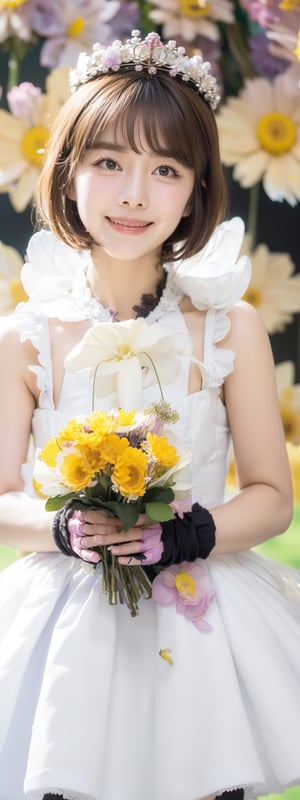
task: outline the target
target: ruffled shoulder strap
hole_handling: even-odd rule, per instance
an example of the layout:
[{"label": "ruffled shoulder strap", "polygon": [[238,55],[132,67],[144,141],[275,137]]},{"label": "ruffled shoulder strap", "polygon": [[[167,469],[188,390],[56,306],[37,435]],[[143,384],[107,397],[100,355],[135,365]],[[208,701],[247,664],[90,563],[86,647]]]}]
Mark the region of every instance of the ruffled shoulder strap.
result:
[{"label": "ruffled shoulder strap", "polygon": [[217,228],[207,244],[200,253],[171,267],[170,278],[182,292],[190,297],[194,306],[200,310],[207,310],[205,332],[204,361],[202,365],[203,379],[203,388],[218,387],[223,383],[224,379],[233,369],[235,355],[233,351],[218,347],[218,343],[224,339],[230,330],[230,320],[227,313],[243,296],[249,284],[251,276],[251,263],[247,256],[238,257],[242,245],[244,234],[244,223],[238,216],[231,220],[221,223]]},{"label": "ruffled shoulder strap", "polygon": [[38,354],[38,365],[29,365],[29,370],[35,374],[39,391],[39,408],[54,408],[53,399],[52,367],[48,317],[28,303],[20,303],[15,310],[15,325],[20,335],[21,343],[30,340]]},{"label": "ruffled shoulder strap", "polygon": [[47,317],[55,317],[65,321],[78,321],[87,318],[87,313],[81,301],[86,287],[85,271],[89,257],[88,251],[77,251],[61,242],[50,231],[42,230],[32,236],[29,242],[26,261],[22,268],[21,277],[24,288],[29,298],[30,306],[41,310]]},{"label": "ruffled shoulder strap", "polygon": [[36,375],[38,388],[40,393],[39,402],[39,408],[54,408],[51,351],[49,329],[49,318],[58,318],[64,321],[77,321],[85,319],[88,313],[78,299],[82,300],[86,286],[85,275],[85,266],[87,255],[74,250],[60,242],[51,232],[43,230],[31,236],[27,251],[27,257],[22,269],[21,277],[24,288],[28,296],[28,301],[20,303],[15,310],[15,321],[16,327],[20,334],[21,341],[30,340],[38,354],[38,365],[30,365],[28,369]]}]

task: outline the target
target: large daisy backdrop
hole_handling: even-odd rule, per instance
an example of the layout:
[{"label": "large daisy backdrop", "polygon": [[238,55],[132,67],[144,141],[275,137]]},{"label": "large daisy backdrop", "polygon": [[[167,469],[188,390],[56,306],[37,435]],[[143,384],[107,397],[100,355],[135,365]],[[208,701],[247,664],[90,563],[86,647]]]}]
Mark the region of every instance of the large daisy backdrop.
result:
[{"label": "large daisy backdrop", "polygon": [[[34,204],[37,181],[44,159],[50,128],[60,107],[69,95],[68,73],[82,50],[89,51],[94,41],[110,43],[115,39],[122,38],[134,28],[140,28],[144,34],[156,29],[164,39],[175,38],[191,55],[201,51],[218,80],[222,99],[217,115],[221,155],[232,198],[237,197],[234,211],[244,217],[246,228],[244,251],[250,253],[253,266],[252,280],[245,298],[256,307],[262,316],[274,347],[278,373],[286,382],[285,392],[278,386],[283,419],[289,449],[294,447],[291,468],[297,459],[300,439],[300,405],[299,400],[300,366],[297,362],[297,328],[300,309],[300,257],[296,248],[293,253],[291,230],[296,235],[296,216],[300,193],[300,0],[133,0],[129,2],[118,0],[0,0],[0,83],[1,87],[0,116],[0,204],[4,210],[6,204],[15,218],[15,223],[0,230],[0,315],[7,315],[24,295],[20,279],[20,269],[24,256],[25,243],[32,233],[32,208]],[[294,331],[294,355],[281,355],[280,340],[289,325]],[[276,248],[265,235],[265,228],[272,231],[272,212],[276,210]],[[25,240],[20,244],[18,220],[28,220]],[[262,204],[267,202],[268,225],[262,225]],[[287,407],[297,434],[291,436],[291,423],[287,427]],[[283,210],[282,221],[278,214],[278,205]]]}]

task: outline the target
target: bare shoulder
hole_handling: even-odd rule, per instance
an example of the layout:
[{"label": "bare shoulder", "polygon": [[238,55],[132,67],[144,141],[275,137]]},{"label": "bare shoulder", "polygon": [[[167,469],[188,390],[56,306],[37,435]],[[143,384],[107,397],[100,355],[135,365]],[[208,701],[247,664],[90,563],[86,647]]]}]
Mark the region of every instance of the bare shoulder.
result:
[{"label": "bare shoulder", "polygon": [[230,329],[225,339],[219,345],[234,350],[237,354],[242,353],[246,354],[249,353],[258,355],[258,349],[265,349],[270,353],[270,340],[261,316],[252,305],[244,301],[240,301],[227,313],[230,320]]},{"label": "bare shoulder", "polygon": [[24,383],[28,382],[32,376],[28,369],[29,365],[38,364],[38,355],[30,340],[22,342],[19,330],[18,330],[14,316],[11,315],[0,319],[0,364],[1,374],[4,375],[8,373],[11,378],[14,375],[20,378],[23,377]]}]

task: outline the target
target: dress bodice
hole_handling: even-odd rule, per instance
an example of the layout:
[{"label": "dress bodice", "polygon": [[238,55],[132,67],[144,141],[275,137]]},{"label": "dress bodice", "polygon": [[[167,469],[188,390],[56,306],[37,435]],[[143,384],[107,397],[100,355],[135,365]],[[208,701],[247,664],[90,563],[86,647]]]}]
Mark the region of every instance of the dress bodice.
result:
[{"label": "dress bodice", "polygon": [[[169,383],[164,383],[164,375],[160,377],[164,397],[179,413],[175,433],[191,453],[191,468],[193,491],[193,501],[197,500],[206,506],[212,507],[222,502],[228,458],[230,435],[226,411],[221,398],[220,388],[226,376],[232,371],[235,353],[217,346],[229,331],[230,323],[226,313],[233,303],[240,299],[249,281],[249,262],[245,257],[236,262],[243,229],[241,221],[236,219],[228,223],[224,223],[216,230],[214,243],[210,241],[202,253],[168,270],[166,286],[159,303],[146,319],[148,325],[157,323],[183,339],[191,340],[179,302],[188,294],[196,308],[206,309],[205,322],[203,360],[198,362],[202,375],[202,390],[189,395],[190,348],[181,356],[175,378]],[[55,408],[53,393],[49,316],[75,322],[88,318],[92,325],[109,320],[109,313],[92,297],[85,278],[88,254],[77,253],[59,243],[46,231],[33,236],[28,252],[29,260],[23,267],[23,281],[30,298],[27,304],[21,304],[16,312],[17,324],[23,340],[30,338],[38,352],[39,365],[29,368],[36,373],[39,392],[39,405],[34,412],[32,426],[34,446],[41,447],[63,427],[69,419],[79,414],[90,414],[92,398],[92,379],[87,372],[73,373],[65,372],[59,400]],[[158,401],[160,397],[158,385],[155,381],[143,388],[143,405]],[[98,406],[106,410],[116,407],[116,398],[113,394],[102,398]],[[44,263],[43,275],[37,282],[36,266]],[[30,492],[29,468],[22,470],[27,477],[27,487]]]}]

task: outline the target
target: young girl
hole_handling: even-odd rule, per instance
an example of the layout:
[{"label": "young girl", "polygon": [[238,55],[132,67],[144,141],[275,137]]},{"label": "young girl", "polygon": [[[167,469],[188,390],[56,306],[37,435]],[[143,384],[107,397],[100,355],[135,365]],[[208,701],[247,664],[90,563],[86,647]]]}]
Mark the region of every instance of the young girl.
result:
[{"label": "young girl", "polygon": [[[199,800],[241,788],[250,798],[300,783],[300,590],[296,572],[260,557],[251,547],[286,530],[292,516],[292,494],[284,437],[278,408],[273,362],[268,338],[256,311],[240,300],[250,279],[248,259],[237,259],[243,236],[242,221],[222,222],[225,198],[214,113],[218,92],[200,57],[188,60],[173,41],[164,46],[154,33],[141,42],[136,30],[125,45],[97,46],[92,57],[82,58],[73,76],[74,93],[56,120],[40,185],[40,208],[47,227],[32,237],[23,274],[30,301],[20,305],[1,337],[1,379],[0,522],[1,542],[30,553],[2,573],[0,584],[0,743],[0,800],[49,800],[53,795],[71,800]],[[42,448],[73,416],[90,413],[92,386],[90,373],[65,371],[64,361],[94,324],[109,323],[109,329],[144,316],[148,330],[158,324],[183,342],[180,364],[171,381],[159,373],[165,399],[180,413],[175,432],[191,453],[193,510],[178,513],[172,526],[152,524],[143,516],[127,532],[119,530],[118,521],[92,509],[76,515],[71,506],[54,516],[35,493],[26,458],[31,430],[35,445]],[[205,618],[180,614],[180,604],[141,599],[138,616],[132,619],[125,605],[110,606],[101,590],[101,562],[93,547],[108,544],[122,564],[161,564],[172,579],[179,601],[186,601],[181,572],[193,598],[192,561],[204,569],[211,590]],[[239,477],[239,493],[224,503],[224,484],[231,438]],[[159,400],[158,384],[155,380],[144,383],[143,406]],[[119,405],[115,390],[97,403],[107,411]],[[146,544],[149,530],[156,547]]]}]

